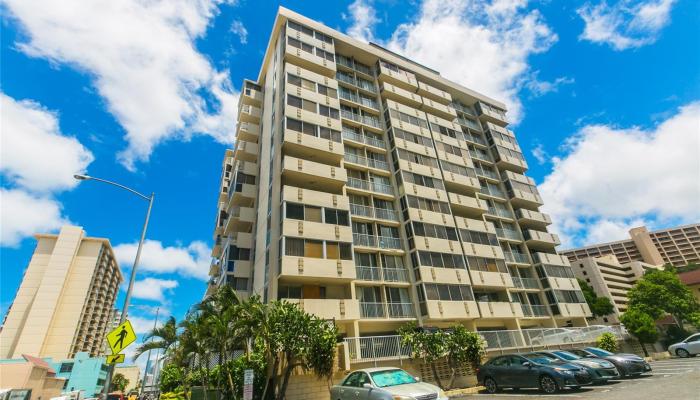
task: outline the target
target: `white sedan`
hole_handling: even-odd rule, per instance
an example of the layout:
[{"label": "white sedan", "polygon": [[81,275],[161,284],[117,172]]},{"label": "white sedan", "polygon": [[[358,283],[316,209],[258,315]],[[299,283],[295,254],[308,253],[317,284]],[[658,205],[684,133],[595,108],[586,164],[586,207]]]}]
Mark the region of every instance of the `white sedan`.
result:
[{"label": "white sedan", "polygon": [[363,369],[352,372],[339,383],[331,388],[331,400],[448,400],[447,396],[441,389],[434,385],[422,382],[402,369],[389,367],[382,368],[371,368]]},{"label": "white sedan", "polygon": [[695,356],[700,354],[700,333],[697,333],[690,336],[683,341],[669,346],[668,350],[670,354],[685,358],[691,356]]}]

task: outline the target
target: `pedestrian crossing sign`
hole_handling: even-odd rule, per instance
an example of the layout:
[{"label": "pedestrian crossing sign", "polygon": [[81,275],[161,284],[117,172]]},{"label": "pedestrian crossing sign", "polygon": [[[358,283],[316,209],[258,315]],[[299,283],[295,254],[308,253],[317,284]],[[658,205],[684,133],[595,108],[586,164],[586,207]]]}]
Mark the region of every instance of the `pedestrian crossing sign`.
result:
[{"label": "pedestrian crossing sign", "polygon": [[123,363],[125,360],[125,354],[121,353],[122,354],[116,354],[108,355],[106,359],[106,363],[109,364],[114,364]]},{"label": "pedestrian crossing sign", "polygon": [[108,333],[106,337],[109,345],[112,351],[113,355],[117,355],[119,353],[125,348],[136,340],[136,336],[131,324],[128,320],[126,320],[112,331]]}]

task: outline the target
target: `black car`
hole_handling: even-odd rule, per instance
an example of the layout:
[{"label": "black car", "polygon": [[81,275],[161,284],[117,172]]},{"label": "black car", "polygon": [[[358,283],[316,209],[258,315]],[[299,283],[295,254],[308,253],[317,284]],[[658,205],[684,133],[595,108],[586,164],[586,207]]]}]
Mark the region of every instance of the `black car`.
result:
[{"label": "black car", "polygon": [[614,364],[618,371],[621,377],[636,376],[653,371],[652,370],[651,366],[642,358],[634,354],[620,353],[614,353],[595,347],[588,347],[581,349],[572,349],[568,351],[582,357],[593,357],[607,360]]},{"label": "black car", "polygon": [[552,351],[540,351],[535,353],[556,359],[565,362],[575,364],[587,369],[591,376],[594,383],[604,383],[611,379],[618,378],[619,374],[614,364],[607,360],[593,357],[582,357],[567,351],[561,350],[554,350]]},{"label": "black car", "polygon": [[590,373],[586,369],[576,365],[532,353],[533,354],[517,354],[505,355],[493,358],[479,368],[477,372],[477,378],[479,383],[484,386],[489,393],[494,393],[503,388],[538,388],[549,395],[565,388],[577,389],[584,385],[592,384]]}]

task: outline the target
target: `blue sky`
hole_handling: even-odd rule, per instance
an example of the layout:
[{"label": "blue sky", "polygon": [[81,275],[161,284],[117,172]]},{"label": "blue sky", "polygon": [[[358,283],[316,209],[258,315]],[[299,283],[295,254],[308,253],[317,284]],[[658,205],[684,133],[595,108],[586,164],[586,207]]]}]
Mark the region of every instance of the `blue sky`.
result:
[{"label": "blue sky", "polygon": [[[209,263],[221,158],[234,133],[238,90],[243,79],[256,77],[278,5],[268,1],[93,1],[89,2],[4,0],[2,4],[2,212],[0,314],[6,313],[34,247],[32,232],[54,231],[66,221],[84,226],[89,235],[109,238],[119,255],[123,269],[128,270],[147,204],[128,194],[94,182],[75,183],[70,175],[80,171],[121,182],[156,197],[142,268],[139,272],[132,316],[141,332],[153,322],[152,307],[159,306],[178,317],[202,297]],[[440,71],[444,76],[505,102],[530,169],[555,223],[552,228],[568,246],[622,238],[630,227],[643,223],[655,228],[700,221],[700,34],[700,3],[690,0],[594,1],[435,1],[360,0],[339,2],[289,1],[282,5],[360,39],[377,42]]]}]

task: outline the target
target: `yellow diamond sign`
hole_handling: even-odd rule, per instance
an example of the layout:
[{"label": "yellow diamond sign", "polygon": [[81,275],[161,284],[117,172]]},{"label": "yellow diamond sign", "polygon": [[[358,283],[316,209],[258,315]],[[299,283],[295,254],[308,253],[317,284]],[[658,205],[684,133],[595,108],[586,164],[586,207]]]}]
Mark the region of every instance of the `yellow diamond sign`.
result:
[{"label": "yellow diamond sign", "polygon": [[107,356],[106,361],[107,364],[112,364],[123,363],[125,360],[125,354],[113,354]]},{"label": "yellow diamond sign", "polygon": [[126,320],[112,331],[108,333],[106,337],[109,345],[112,351],[113,355],[117,355],[119,353],[125,348],[136,340],[136,336],[131,324],[128,320]]}]

